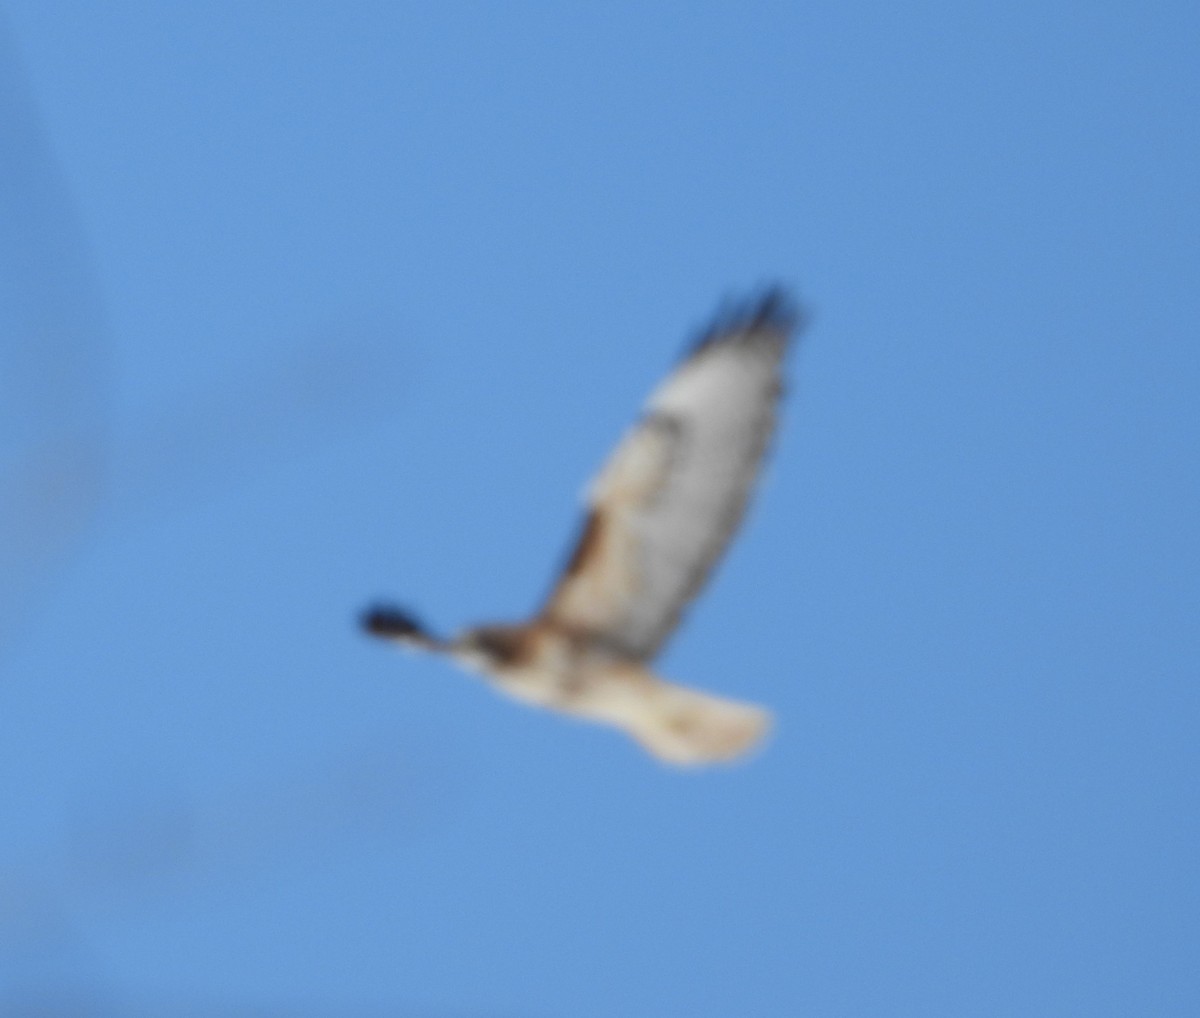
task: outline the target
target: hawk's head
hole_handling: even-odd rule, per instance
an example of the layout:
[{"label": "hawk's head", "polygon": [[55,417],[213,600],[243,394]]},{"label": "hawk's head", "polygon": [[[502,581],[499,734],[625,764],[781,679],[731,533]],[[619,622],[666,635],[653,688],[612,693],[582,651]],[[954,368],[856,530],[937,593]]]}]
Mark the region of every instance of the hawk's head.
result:
[{"label": "hawk's head", "polygon": [[368,633],[381,638],[392,640],[414,649],[427,650],[442,649],[442,641],[432,634],[411,613],[391,605],[376,605],[365,612],[361,618],[361,624]]}]

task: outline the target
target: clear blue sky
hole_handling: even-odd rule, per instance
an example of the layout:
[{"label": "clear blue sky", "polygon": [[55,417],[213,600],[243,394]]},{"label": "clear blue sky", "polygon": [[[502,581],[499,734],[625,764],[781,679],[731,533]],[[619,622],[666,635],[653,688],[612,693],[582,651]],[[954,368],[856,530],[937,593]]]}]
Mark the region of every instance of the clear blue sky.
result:
[{"label": "clear blue sky", "polygon": [[[6,5],[0,157],[0,287],[0,1002],[58,1000],[56,1015],[390,1015],[444,1018],[1067,1015],[1193,1015],[1200,1012],[1200,343],[1200,9],[1194,3],[96,4],[22,1]],[[667,675],[773,706],[779,730],[765,753],[745,766],[690,775],[664,770],[616,735],[512,705],[437,661],[407,658],[358,635],[355,614],[375,596],[399,597],[443,629],[531,610],[574,533],[579,492],[644,395],[721,298],[775,278],[793,285],[814,313],[765,485],[738,543],[660,664]]]}]

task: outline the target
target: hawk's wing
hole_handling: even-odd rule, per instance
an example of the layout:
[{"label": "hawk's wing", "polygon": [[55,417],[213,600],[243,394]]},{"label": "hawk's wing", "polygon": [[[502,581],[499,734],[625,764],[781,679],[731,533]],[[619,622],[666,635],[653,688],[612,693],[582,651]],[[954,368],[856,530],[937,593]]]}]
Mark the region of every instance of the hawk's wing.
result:
[{"label": "hawk's wing", "polygon": [[586,633],[631,658],[650,659],[670,635],[687,603],[697,594],[742,517],[773,428],[781,386],[781,363],[798,317],[779,291],[720,319],[651,396],[641,419],[625,436],[593,484],[588,496],[589,510],[580,539],[542,614],[545,620]]}]

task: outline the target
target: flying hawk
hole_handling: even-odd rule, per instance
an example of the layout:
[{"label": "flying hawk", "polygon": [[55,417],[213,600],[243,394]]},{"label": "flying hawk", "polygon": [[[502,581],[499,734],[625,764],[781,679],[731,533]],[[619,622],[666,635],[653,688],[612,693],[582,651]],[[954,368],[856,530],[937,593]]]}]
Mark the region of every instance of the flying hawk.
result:
[{"label": "flying hawk", "polygon": [[722,313],[650,397],[641,416],[619,444],[587,493],[587,512],[577,543],[541,612],[525,623],[478,625],[449,640],[436,637],[407,612],[388,606],[373,607],[361,619],[367,632],[421,650],[444,653],[516,699],[623,729],[654,755],[673,764],[688,765],[731,759],[749,750],[765,733],[771,716],[765,709],[675,685],[653,674],[650,665],[705,582],[743,516],[774,426],[784,357],[801,320],[797,310],[779,288]]}]

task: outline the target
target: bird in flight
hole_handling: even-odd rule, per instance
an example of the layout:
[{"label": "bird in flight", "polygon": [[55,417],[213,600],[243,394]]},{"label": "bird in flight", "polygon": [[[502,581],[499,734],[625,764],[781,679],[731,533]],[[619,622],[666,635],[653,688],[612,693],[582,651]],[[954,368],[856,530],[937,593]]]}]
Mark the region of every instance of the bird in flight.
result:
[{"label": "bird in flight", "polygon": [[377,605],[361,617],[368,633],[415,649],[444,654],[518,700],[622,729],[658,758],[681,766],[732,760],[754,747],[770,726],[768,710],[665,681],[650,666],[725,549],[742,518],[774,428],[785,356],[802,320],[799,311],[781,289],[773,289],[720,314],[647,400],[641,417],[621,440],[588,491],[586,513],[577,542],[541,611],[526,623],[478,625],[449,640],[436,636],[405,610]]}]

